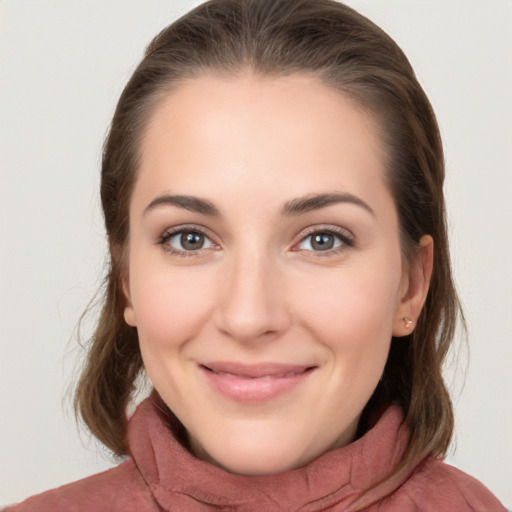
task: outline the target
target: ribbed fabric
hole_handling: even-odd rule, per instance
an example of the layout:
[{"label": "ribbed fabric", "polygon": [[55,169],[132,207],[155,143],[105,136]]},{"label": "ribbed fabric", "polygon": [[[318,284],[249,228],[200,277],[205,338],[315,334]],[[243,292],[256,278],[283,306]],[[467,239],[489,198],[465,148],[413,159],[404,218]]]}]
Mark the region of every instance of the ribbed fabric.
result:
[{"label": "ribbed fabric", "polygon": [[390,478],[402,455],[407,438],[407,431],[401,427],[402,413],[398,407],[390,406],[374,426],[362,437],[346,447],[328,452],[304,467],[270,476],[248,477],[229,473],[196,458],[182,445],[183,429],[179,422],[158,399],[150,398],[141,404],[129,423],[129,441],[132,457],[118,467],[31,498],[20,505],[6,509],[10,512],[196,512],[219,511],[246,512],[314,512],[327,511],[345,512],[358,510],[370,512],[507,512],[497,499],[478,481],[435,458],[427,458],[414,465],[400,477]]}]

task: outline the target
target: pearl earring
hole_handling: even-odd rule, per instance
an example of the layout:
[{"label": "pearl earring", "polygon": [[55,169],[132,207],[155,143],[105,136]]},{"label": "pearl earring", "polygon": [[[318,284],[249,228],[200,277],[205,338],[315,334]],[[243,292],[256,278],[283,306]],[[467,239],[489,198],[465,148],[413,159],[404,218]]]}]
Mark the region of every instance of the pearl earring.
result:
[{"label": "pearl earring", "polygon": [[408,317],[404,317],[403,319],[405,326],[406,329],[410,329],[414,323],[413,320]]}]

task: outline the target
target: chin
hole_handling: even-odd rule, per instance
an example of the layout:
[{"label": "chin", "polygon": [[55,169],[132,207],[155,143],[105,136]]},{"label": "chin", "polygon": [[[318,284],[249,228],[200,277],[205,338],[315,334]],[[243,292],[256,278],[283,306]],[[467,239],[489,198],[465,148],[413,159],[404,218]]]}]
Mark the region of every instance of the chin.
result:
[{"label": "chin", "polygon": [[291,462],[284,460],[268,460],[267,458],[261,459],[261,453],[259,458],[249,458],[242,460],[227,460],[220,467],[228,472],[245,476],[260,476],[271,475],[291,470],[301,466],[298,461]]},{"label": "chin", "polygon": [[297,447],[291,447],[287,450],[283,451],[282,443],[271,446],[264,447],[256,445],[250,446],[234,446],[231,442],[229,447],[224,447],[220,450],[214,450],[209,453],[201,452],[196,454],[200,458],[222,469],[231,473],[247,476],[257,476],[270,475],[287,471],[298,468],[309,461],[297,458]]}]

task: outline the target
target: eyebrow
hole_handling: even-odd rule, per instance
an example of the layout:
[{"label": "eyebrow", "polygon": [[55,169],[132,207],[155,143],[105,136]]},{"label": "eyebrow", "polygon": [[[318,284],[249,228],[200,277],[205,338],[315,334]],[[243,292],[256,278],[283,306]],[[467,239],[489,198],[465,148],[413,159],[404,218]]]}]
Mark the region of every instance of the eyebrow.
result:
[{"label": "eyebrow", "polygon": [[[349,193],[324,193],[308,195],[294,199],[285,203],[281,211],[281,216],[296,216],[335,204],[344,203],[348,203],[356,205],[366,210],[375,217],[375,211],[365,202],[361,199]],[[175,206],[194,212],[205,215],[217,217],[221,215],[219,211],[212,202],[194,196],[182,195],[173,195],[165,194],[152,200],[142,213],[145,215],[157,207],[166,205]]]},{"label": "eyebrow", "polygon": [[281,215],[286,216],[291,216],[300,215],[307,212],[320,209],[335,204],[344,203],[348,203],[356,205],[366,210],[375,217],[375,211],[365,202],[361,199],[349,193],[327,193],[325,194],[317,194],[309,195],[292,200],[286,203],[282,208]]},{"label": "eyebrow", "polygon": [[145,209],[143,213],[145,215],[159,206],[166,205],[176,206],[187,210],[205,215],[214,216],[220,216],[220,212],[210,201],[192,196],[182,195],[168,195],[166,194],[153,199]]}]

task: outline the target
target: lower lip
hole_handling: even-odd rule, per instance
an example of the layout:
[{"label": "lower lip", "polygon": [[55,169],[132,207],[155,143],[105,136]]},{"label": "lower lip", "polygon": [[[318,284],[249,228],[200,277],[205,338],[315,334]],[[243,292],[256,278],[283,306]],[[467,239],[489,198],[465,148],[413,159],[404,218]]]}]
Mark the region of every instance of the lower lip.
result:
[{"label": "lower lip", "polygon": [[213,388],[222,395],[235,401],[255,403],[269,401],[293,390],[306,380],[315,369],[308,369],[301,373],[289,376],[283,377],[246,378],[214,372],[202,366],[200,368]]}]

